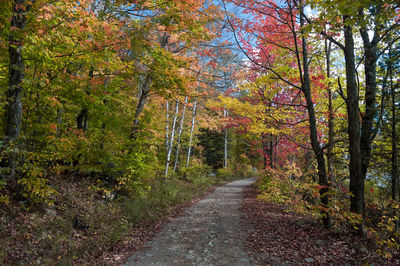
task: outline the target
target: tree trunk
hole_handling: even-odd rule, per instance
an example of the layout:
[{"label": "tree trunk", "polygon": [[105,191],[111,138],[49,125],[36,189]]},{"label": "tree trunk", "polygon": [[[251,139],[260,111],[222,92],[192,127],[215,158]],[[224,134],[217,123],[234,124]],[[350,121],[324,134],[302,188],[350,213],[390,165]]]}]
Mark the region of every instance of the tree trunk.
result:
[{"label": "tree trunk", "polygon": [[150,77],[148,76],[147,75],[140,89],[141,92],[138,101],[135,112],[134,117],[133,125],[131,129],[130,140],[134,139],[139,129],[139,124],[140,122],[139,117],[143,110],[148,98],[150,89]]},{"label": "tree trunk", "polygon": [[[327,169],[328,181],[330,181],[331,185],[332,186],[334,182],[333,165],[333,153],[334,129],[334,115],[332,98],[332,94],[331,85],[329,81],[328,86],[328,138],[327,159]],[[326,71],[328,79],[331,77],[330,68],[331,41],[330,43],[326,38],[325,43],[326,68]]]},{"label": "tree trunk", "polygon": [[[307,45],[306,40],[304,35],[301,36],[302,42],[303,73],[302,90],[306,100],[308,113],[310,132],[310,139],[313,150],[317,160],[318,175],[319,179],[319,183],[322,187],[319,192],[322,205],[324,208],[328,208],[329,203],[329,199],[327,193],[329,190],[329,184],[327,178],[326,168],[324,155],[318,139],[318,135],[315,115],[314,104],[312,100],[311,91],[311,87],[309,75],[308,62],[308,56]],[[331,227],[331,219],[329,214],[326,210],[322,210],[322,220],[325,228]],[[301,5],[300,14],[300,21],[301,27],[304,27],[304,20],[303,5]]]},{"label": "tree trunk", "polygon": [[364,53],[365,83],[365,113],[362,117],[361,134],[360,139],[360,143],[362,166],[362,171],[364,180],[365,180],[369,164],[371,152],[371,147],[373,131],[373,127],[374,119],[376,111],[376,98],[377,84],[376,79],[377,43],[380,38],[375,25],[374,36],[372,41],[370,41],[367,29],[364,28],[360,30],[363,42]]},{"label": "tree trunk", "polygon": [[139,117],[142,112],[147,101],[147,100],[149,93],[150,77],[147,76],[145,80],[141,86],[141,91],[137,106],[135,111],[134,120],[134,125],[139,125]]},{"label": "tree trunk", "polygon": [[166,140],[165,144],[166,150],[168,153],[169,143],[169,102],[167,99],[166,106],[166,135],[165,142]]},{"label": "tree trunk", "polygon": [[[364,212],[364,176],[362,170],[360,142],[360,127],[359,106],[358,102],[359,98],[356,80],[355,59],[354,50],[354,43],[352,27],[348,25],[344,25],[344,32],[345,45],[344,49],[346,75],[347,99],[346,104],[347,108],[348,118],[349,152],[350,158],[349,168],[350,176],[350,192],[352,193],[350,211],[362,216]],[[363,232],[363,222],[361,222],[359,229],[360,234]],[[344,16],[343,19],[345,23],[350,19],[348,16]]]},{"label": "tree trunk", "polygon": [[184,102],[181,119],[179,127],[178,136],[176,145],[175,160],[174,167],[174,171],[176,171],[178,167],[179,160],[180,144],[180,143],[182,132],[185,117],[186,103],[187,105],[188,96],[185,96]]},{"label": "tree trunk", "polygon": [[82,130],[84,133],[86,130],[87,124],[88,108],[84,107],[86,108],[82,108],[80,112],[77,117],[77,129]]},{"label": "tree trunk", "polygon": [[[88,112],[88,108],[84,107],[85,108],[82,108],[76,119],[77,125],[77,129],[80,130],[85,134],[87,126],[87,120]],[[78,151],[72,163],[72,164],[75,168],[79,163],[79,159],[80,159],[82,154],[80,150],[82,144],[79,142],[77,149]]]},{"label": "tree trunk", "polygon": [[265,141],[266,143],[265,134],[263,133],[261,133],[261,139],[262,147],[262,151],[263,159],[264,169],[267,169],[267,147]]},{"label": "tree trunk", "polygon": [[63,121],[62,117],[63,113],[64,112],[62,108],[58,108],[57,111],[57,131],[56,133],[57,137],[60,137],[62,132],[62,127]]},{"label": "tree trunk", "polygon": [[[9,39],[9,85],[7,93],[7,106],[5,122],[5,131],[4,146],[8,146],[11,142],[16,141],[19,136],[21,131],[22,113],[22,94],[23,88],[21,84],[24,77],[25,66],[23,61],[22,52],[23,45],[22,36],[23,36],[22,31],[24,30],[26,22],[26,14],[29,10],[30,6],[26,4],[26,0],[14,0],[12,8],[12,12],[11,25]],[[16,171],[17,149],[13,148],[13,151],[8,156],[6,165],[9,169],[7,175],[10,181],[14,180],[16,175]],[[2,147],[3,150],[6,147]]]},{"label": "tree trunk", "polygon": [[399,177],[398,164],[398,156],[397,143],[396,120],[396,101],[395,97],[396,95],[395,88],[393,84],[393,79],[391,66],[389,66],[390,76],[391,96],[392,117],[391,142],[391,161],[392,165],[391,169],[392,189],[392,199],[396,204],[398,200],[398,181]]},{"label": "tree trunk", "polygon": [[195,99],[193,107],[192,123],[191,128],[190,134],[189,145],[187,155],[186,168],[190,167],[189,166],[190,157],[192,145],[193,135],[195,123],[196,107],[197,103],[197,99]]},{"label": "tree trunk", "polygon": [[[266,169],[268,165],[271,168],[275,167],[274,166],[274,157],[273,159],[274,154],[273,149],[274,151],[274,145],[273,140],[274,138],[272,134],[270,133],[267,135],[263,133],[262,132],[261,136],[264,161],[264,169]],[[261,100],[264,101],[265,111],[264,109],[265,115],[266,116],[268,116],[269,111],[267,107],[271,107],[272,105],[272,101],[269,101],[268,105],[267,106],[267,101],[264,96]],[[266,118],[264,121],[264,125],[268,127],[268,122]],[[262,91],[262,94],[264,94],[264,91]],[[267,136],[269,137],[267,139],[266,135]],[[268,155],[268,159],[267,161],[267,157]]]},{"label": "tree trunk", "polygon": [[[150,85],[151,81],[149,73],[146,73],[146,75],[143,83],[139,89],[138,96],[138,101],[137,106],[135,111],[133,125],[131,129],[130,140],[134,139],[139,129],[139,126],[140,122],[139,117],[143,110],[148,98],[150,90]],[[160,41],[160,46],[163,50],[168,44],[169,39],[169,35],[165,33],[162,37]]]},{"label": "tree trunk", "polygon": [[[77,117],[77,129],[79,129],[83,131],[83,133],[85,133],[87,129],[88,110],[88,108],[87,107],[83,107]],[[90,67],[89,74],[89,79],[92,80],[94,75],[94,72],[93,67]],[[88,89],[85,94],[90,95],[90,91]]]},{"label": "tree trunk", "polygon": [[166,179],[167,177],[169,168],[170,160],[171,155],[173,146],[174,136],[176,125],[177,118],[179,110],[179,102],[180,101],[176,100],[175,109],[175,113],[172,127],[171,132],[171,136],[168,148],[166,164],[165,177]]},{"label": "tree trunk", "polygon": [[[224,168],[227,168],[228,154],[228,131],[227,127],[225,127],[224,132]],[[224,109],[224,117],[227,117],[228,115],[228,110]]]},{"label": "tree trunk", "polygon": [[[270,168],[272,168],[272,170],[275,166],[276,159],[274,151],[274,147],[278,146],[277,145],[277,138],[274,138],[275,137],[271,134],[269,134],[269,150],[268,148],[269,164]],[[276,140],[276,145],[274,145],[274,139]]]},{"label": "tree trunk", "polygon": [[[106,124],[103,118],[102,126],[101,127],[101,131],[104,139],[106,136],[105,137],[106,128]],[[109,79],[107,76],[104,81],[104,87],[106,93],[106,91],[109,83]],[[102,101],[104,105],[107,105],[108,101],[106,98],[103,98],[103,101]],[[104,144],[103,140],[100,144],[100,149],[103,150],[104,148]]]}]

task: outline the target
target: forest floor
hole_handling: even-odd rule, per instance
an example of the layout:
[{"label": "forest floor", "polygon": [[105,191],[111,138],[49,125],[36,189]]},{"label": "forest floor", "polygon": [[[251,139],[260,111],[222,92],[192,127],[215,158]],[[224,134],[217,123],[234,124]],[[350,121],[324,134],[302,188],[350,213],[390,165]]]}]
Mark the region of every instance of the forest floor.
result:
[{"label": "forest floor", "polygon": [[[137,205],[150,200],[140,199],[131,202],[107,202],[97,196],[97,192],[87,189],[93,184],[84,182],[77,187],[67,179],[62,182],[58,179],[59,194],[54,207],[43,212],[19,212],[12,209],[0,211],[0,264],[7,265],[56,265],[192,265],[400,265],[399,253],[394,255],[389,261],[375,254],[377,248],[370,240],[358,237],[345,230],[324,230],[320,223],[311,217],[288,211],[283,204],[267,202],[257,198],[257,187],[253,185],[254,179],[245,179],[231,182],[217,188],[210,185],[195,185],[183,182],[170,184],[161,190],[155,190],[150,198],[161,197],[147,206]],[[87,223],[88,229],[73,229],[72,221],[76,214],[81,214],[82,219]],[[164,191],[168,191],[174,195],[166,198]]]},{"label": "forest floor", "polygon": [[348,230],[335,228],[328,230],[323,228],[321,223],[311,217],[296,213],[287,210],[284,205],[265,201],[257,198],[257,191],[256,186],[252,185],[244,189],[241,211],[244,213],[242,218],[246,221],[250,221],[253,229],[245,244],[247,249],[259,255],[257,257],[262,259],[261,263],[264,265],[400,265],[400,259],[399,254],[393,254],[392,258],[386,259],[376,254],[377,247],[372,240],[360,237],[353,234]]},{"label": "forest floor", "polygon": [[128,198],[123,196],[111,201],[104,197],[95,179],[88,178],[80,173],[73,173],[61,176],[50,176],[49,183],[58,192],[52,199],[54,204],[50,206],[43,204],[25,210],[23,205],[24,201],[12,201],[7,206],[0,205],[0,265],[123,265],[132,254],[157,234],[170,219],[181,215],[184,210],[209,194],[222,184],[235,179],[232,175],[224,178],[208,177],[200,177],[193,180],[180,180],[176,179],[165,182],[153,181],[151,190],[147,194]]}]

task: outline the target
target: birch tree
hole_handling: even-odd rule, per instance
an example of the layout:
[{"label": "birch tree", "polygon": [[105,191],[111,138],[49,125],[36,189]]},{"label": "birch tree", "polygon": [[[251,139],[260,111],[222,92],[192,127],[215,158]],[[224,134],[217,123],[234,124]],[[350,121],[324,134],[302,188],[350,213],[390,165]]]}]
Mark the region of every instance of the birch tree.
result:
[{"label": "birch tree", "polygon": [[[228,129],[225,125],[224,134],[224,168],[227,168],[228,152]],[[225,118],[229,115],[228,110],[224,108],[224,118]]]},{"label": "birch tree", "polygon": [[166,106],[166,135],[165,142],[166,140],[165,144],[166,150],[168,153],[169,141],[169,102],[167,99]]},{"label": "birch tree", "polygon": [[174,167],[174,171],[176,171],[178,166],[179,161],[180,143],[183,127],[185,117],[186,103],[187,105],[188,96],[185,96],[182,113],[179,127],[178,136],[176,145],[175,160]]},{"label": "birch tree", "polygon": [[167,155],[166,165],[165,174],[165,178],[167,177],[169,168],[170,161],[173,145],[175,131],[177,118],[179,110],[179,102],[180,101],[176,100],[175,107],[175,113],[172,126],[171,133],[170,142],[169,140]]},{"label": "birch tree", "polygon": [[190,133],[189,144],[187,155],[186,166],[187,169],[189,167],[190,157],[192,145],[193,138],[193,134],[195,125],[196,107],[197,103],[197,97],[194,101],[193,108],[192,120]]}]

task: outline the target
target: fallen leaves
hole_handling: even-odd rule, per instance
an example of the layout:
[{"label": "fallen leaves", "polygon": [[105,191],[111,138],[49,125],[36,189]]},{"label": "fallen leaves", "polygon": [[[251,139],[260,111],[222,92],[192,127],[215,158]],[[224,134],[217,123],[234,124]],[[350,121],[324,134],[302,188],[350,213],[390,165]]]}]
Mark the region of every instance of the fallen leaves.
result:
[{"label": "fallen leaves", "polygon": [[264,201],[257,198],[257,194],[255,186],[250,186],[245,189],[241,209],[244,213],[243,221],[250,221],[254,229],[249,235],[246,244],[246,248],[253,253],[256,258],[264,265],[280,265],[284,264],[295,265],[340,265],[347,264],[356,265],[373,263],[379,265],[385,264],[394,265],[400,265],[400,260],[393,258],[390,260],[385,260],[374,253],[375,248],[372,242],[354,235],[343,232],[335,232],[325,229],[316,221],[312,217],[308,217],[300,214],[285,211],[283,206],[278,204]]}]

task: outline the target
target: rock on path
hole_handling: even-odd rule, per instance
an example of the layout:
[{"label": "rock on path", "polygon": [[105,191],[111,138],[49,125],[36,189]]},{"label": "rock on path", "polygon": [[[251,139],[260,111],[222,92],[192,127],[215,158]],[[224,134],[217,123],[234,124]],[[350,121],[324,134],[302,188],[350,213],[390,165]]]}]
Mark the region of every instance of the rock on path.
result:
[{"label": "rock on path", "polygon": [[189,208],[179,217],[173,219],[150,241],[140,250],[133,255],[128,261],[126,265],[230,265],[254,265],[255,263],[244,249],[244,244],[248,231],[251,229],[249,225],[240,220],[241,213],[239,209],[241,202],[243,188],[256,180],[253,179],[246,179],[232,182],[218,188],[204,199]]}]

